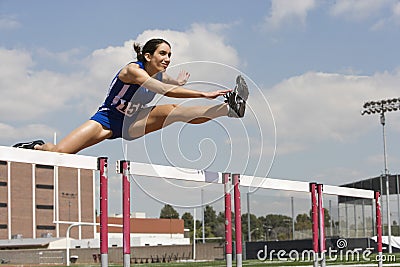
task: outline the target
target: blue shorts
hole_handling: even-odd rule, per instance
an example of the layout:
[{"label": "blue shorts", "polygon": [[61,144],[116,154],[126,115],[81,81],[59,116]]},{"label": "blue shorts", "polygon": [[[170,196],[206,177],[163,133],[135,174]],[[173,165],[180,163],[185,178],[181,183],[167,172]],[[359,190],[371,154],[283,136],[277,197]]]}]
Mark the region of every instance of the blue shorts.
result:
[{"label": "blue shorts", "polygon": [[137,119],[138,111],[130,117],[118,114],[113,114],[113,112],[109,110],[100,110],[95,113],[90,119],[99,123],[103,126],[112,131],[112,136],[107,139],[111,139],[122,138],[126,140],[132,140],[137,139],[129,136],[129,126]]}]

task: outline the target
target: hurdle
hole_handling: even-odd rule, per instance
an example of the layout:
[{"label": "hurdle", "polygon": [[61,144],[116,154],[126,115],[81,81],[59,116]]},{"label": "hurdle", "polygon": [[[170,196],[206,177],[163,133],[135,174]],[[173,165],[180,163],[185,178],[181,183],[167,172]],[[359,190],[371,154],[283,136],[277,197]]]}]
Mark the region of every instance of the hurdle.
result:
[{"label": "hurdle", "polygon": [[[129,175],[133,175],[153,177],[162,177],[168,179],[174,179],[198,182],[203,182],[221,184],[225,184],[225,208],[226,223],[225,227],[226,233],[226,243],[227,267],[232,267],[232,231],[231,208],[231,201],[232,181],[230,173],[223,173],[174,167],[133,162],[125,160],[119,160],[116,165],[116,172],[122,176],[123,231],[123,267],[130,266],[130,256],[131,252],[130,243],[130,184]],[[108,267],[108,217],[106,216],[108,212],[107,179],[107,158],[99,158],[98,163],[98,168],[100,171],[100,181],[101,185],[100,190],[100,237],[101,267]],[[239,197],[239,201],[235,201],[236,205],[235,207],[236,213],[240,214],[240,203],[239,180],[237,179],[235,199]],[[235,234],[241,238],[241,226]],[[237,252],[242,250],[241,242],[236,248]],[[238,221],[240,216],[234,219]]]},{"label": "hurdle", "polygon": [[[382,252],[382,240],[378,238],[382,235],[381,219],[380,196],[379,192],[375,192],[371,190],[360,189],[318,184],[313,182],[312,183],[297,181],[282,179],[277,179],[265,177],[259,177],[243,175],[241,177],[240,185],[256,187],[266,189],[311,193],[312,223],[312,236],[314,256],[313,266],[318,266],[319,264],[318,259],[321,259],[320,265],[325,267],[325,257],[326,247],[324,228],[324,219],[323,194],[340,196],[364,198],[365,199],[375,200],[376,214],[376,224],[378,251],[379,256]],[[378,262],[379,266],[382,266],[382,257],[380,257]]]},{"label": "hurdle", "polygon": [[[68,154],[0,146],[0,159],[2,167],[5,171],[7,180],[3,183],[6,187],[4,191],[7,195],[7,214],[2,218],[7,218],[7,224],[8,238],[11,239],[13,231],[19,231],[18,226],[14,224],[15,218],[20,211],[11,209],[13,198],[14,191],[11,177],[16,174],[15,168],[22,168],[24,173],[23,182],[28,182],[26,191],[29,195],[27,197],[32,204],[21,209],[27,211],[32,228],[27,227],[24,230],[28,237],[36,238],[38,227],[45,220],[47,224],[54,224],[54,229],[55,237],[61,237],[60,230],[64,227],[61,225],[79,223],[78,237],[81,238],[83,227],[92,227],[93,234],[96,234],[95,217],[95,201],[93,198],[93,206],[84,204],[84,197],[81,190],[90,190],[95,197],[95,187],[96,173],[98,170],[98,158],[89,156]],[[63,182],[62,178],[71,174],[70,168],[74,169],[74,178],[76,182],[77,198],[77,221],[60,221],[60,199],[61,195],[60,188]],[[52,218],[45,219],[37,218],[39,210],[37,210],[41,203],[36,201],[38,196],[36,192],[37,188],[43,188],[54,190],[50,194],[52,201],[52,205],[45,206],[53,209]],[[38,175],[38,169],[46,171],[46,176],[51,174],[51,179],[46,178],[45,185],[40,184],[41,187],[38,187],[38,179],[43,179],[44,175]],[[82,215],[82,209],[89,209],[94,221],[88,221]],[[87,178],[92,178],[92,182],[86,183],[81,186],[81,181]],[[69,260],[67,257],[67,264]]]},{"label": "hurdle", "polygon": [[[236,260],[236,266],[242,266],[241,202],[240,191],[239,186],[250,187],[254,187],[266,189],[281,190],[311,193],[313,245],[314,257],[320,253],[322,261],[318,262],[318,256],[314,258],[314,266],[325,266],[325,254],[326,250],[325,245],[324,220],[323,193],[330,195],[344,196],[364,198],[373,200],[375,196],[373,191],[369,190],[350,188],[312,183],[306,182],[272,178],[216,172],[205,170],[200,170],[133,162],[128,162],[127,166],[122,167],[123,160],[116,163],[119,168],[118,173],[126,175],[134,175],[146,177],[152,177],[208,183],[220,184],[224,184],[225,216],[225,251],[226,267],[232,267],[232,229],[231,206],[231,193],[233,190],[234,200],[235,222]],[[381,253],[381,240],[379,236],[381,233],[379,196],[376,200],[377,229],[378,237],[378,253]]]}]

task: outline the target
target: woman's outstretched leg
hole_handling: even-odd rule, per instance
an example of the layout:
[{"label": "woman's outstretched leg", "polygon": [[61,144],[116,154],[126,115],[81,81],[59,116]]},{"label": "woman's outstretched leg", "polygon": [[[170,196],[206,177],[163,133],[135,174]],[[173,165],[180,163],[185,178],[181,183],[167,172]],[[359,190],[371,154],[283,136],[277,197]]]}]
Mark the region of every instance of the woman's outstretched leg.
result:
[{"label": "woman's outstretched leg", "polygon": [[92,120],[89,120],[79,127],[74,130],[58,143],[59,144],[46,143],[42,145],[36,145],[33,149],[48,151],[64,153],[76,153],[83,149],[98,143],[112,136],[112,131],[105,128],[97,122]]},{"label": "woman's outstretched leg", "polygon": [[212,106],[184,106],[173,104],[166,105],[161,105],[144,109],[140,112],[136,121],[129,126],[129,135],[133,138],[138,138],[148,133],[156,131],[165,127],[175,122],[183,122],[193,124],[200,124],[219,117],[228,115],[229,109],[228,104],[223,104]]}]

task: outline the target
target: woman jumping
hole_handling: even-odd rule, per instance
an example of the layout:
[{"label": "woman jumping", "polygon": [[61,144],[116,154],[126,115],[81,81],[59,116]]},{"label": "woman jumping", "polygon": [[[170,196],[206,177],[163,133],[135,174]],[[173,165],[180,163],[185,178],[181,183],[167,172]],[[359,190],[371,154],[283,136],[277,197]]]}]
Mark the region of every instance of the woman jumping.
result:
[{"label": "woman jumping", "polygon": [[[132,62],[123,67],[117,74],[110,85],[106,99],[95,114],[89,120],[69,134],[57,144],[45,143],[41,140],[24,143],[18,143],[13,147],[50,151],[64,153],[76,153],[84,149],[107,139],[123,138],[127,140],[133,140],[145,135],[163,128],[175,122],[182,122],[194,124],[200,124],[221,116],[227,116],[239,118],[244,116],[246,103],[248,96],[248,88],[243,78],[239,75],[236,80],[236,86],[234,90],[219,90],[211,92],[202,92],[181,87],[187,82],[190,74],[182,70],[176,79],[169,77],[165,72],[170,62],[171,52],[171,45],[163,39],[151,39],[142,48],[134,42],[134,49],[137,54],[137,62]],[[226,99],[225,103],[212,106],[194,106],[188,107],[175,104],[158,105],[150,107],[145,106],[152,101],[156,94],[160,94],[175,98],[201,98],[214,99],[223,95]]]}]

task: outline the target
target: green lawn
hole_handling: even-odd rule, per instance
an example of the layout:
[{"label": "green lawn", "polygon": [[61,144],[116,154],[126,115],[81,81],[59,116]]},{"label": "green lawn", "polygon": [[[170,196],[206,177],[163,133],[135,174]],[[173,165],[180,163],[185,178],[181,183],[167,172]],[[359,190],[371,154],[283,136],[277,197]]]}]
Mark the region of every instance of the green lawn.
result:
[{"label": "green lawn", "polygon": [[[131,266],[138,266],[161,267],[182,267],[186,266],[203,267],[218,267],[225,267],[226,265],[225,261],[209,261],[205,262],[184,262],[178,263],[174,262],[168,263],[157,263],[135,264],[131,264]],[[276,259],[272,261],[263,261],[255,260],[243,261],[243,266],[249,267],[254,266],[269,266],[273,267],[278,266],[311,266],[314,264],[310,261],[298,261],[294,262],[286,261],[279,261]],[[359,266],[364,264],[368,264],[368,266],[378,266],[374,256],[370,261],[360,261],[356,260],[352,261],[328,261],[327,266],[343,265],[354,266]],[[393,254],[389,255],[384,255],[390,260],[383,262],[386,267],[389,263],[391,267],[396,266],[400,266],[400,254]],[[99,267],[101,264],[71,264],[71,266],[76,267]],[[122,267],[122,264],[110,264],[109,267]],[[53,265],[55,266],[46,265],[46,267],[55,267],[66,266],[64,265]],[[31,265],[18,265],[18,267],[34,267]],[[235,262],[233,262],[233,266],[237,266]],[[4,265],[7,266],[13,266],[11,265]]]}]

